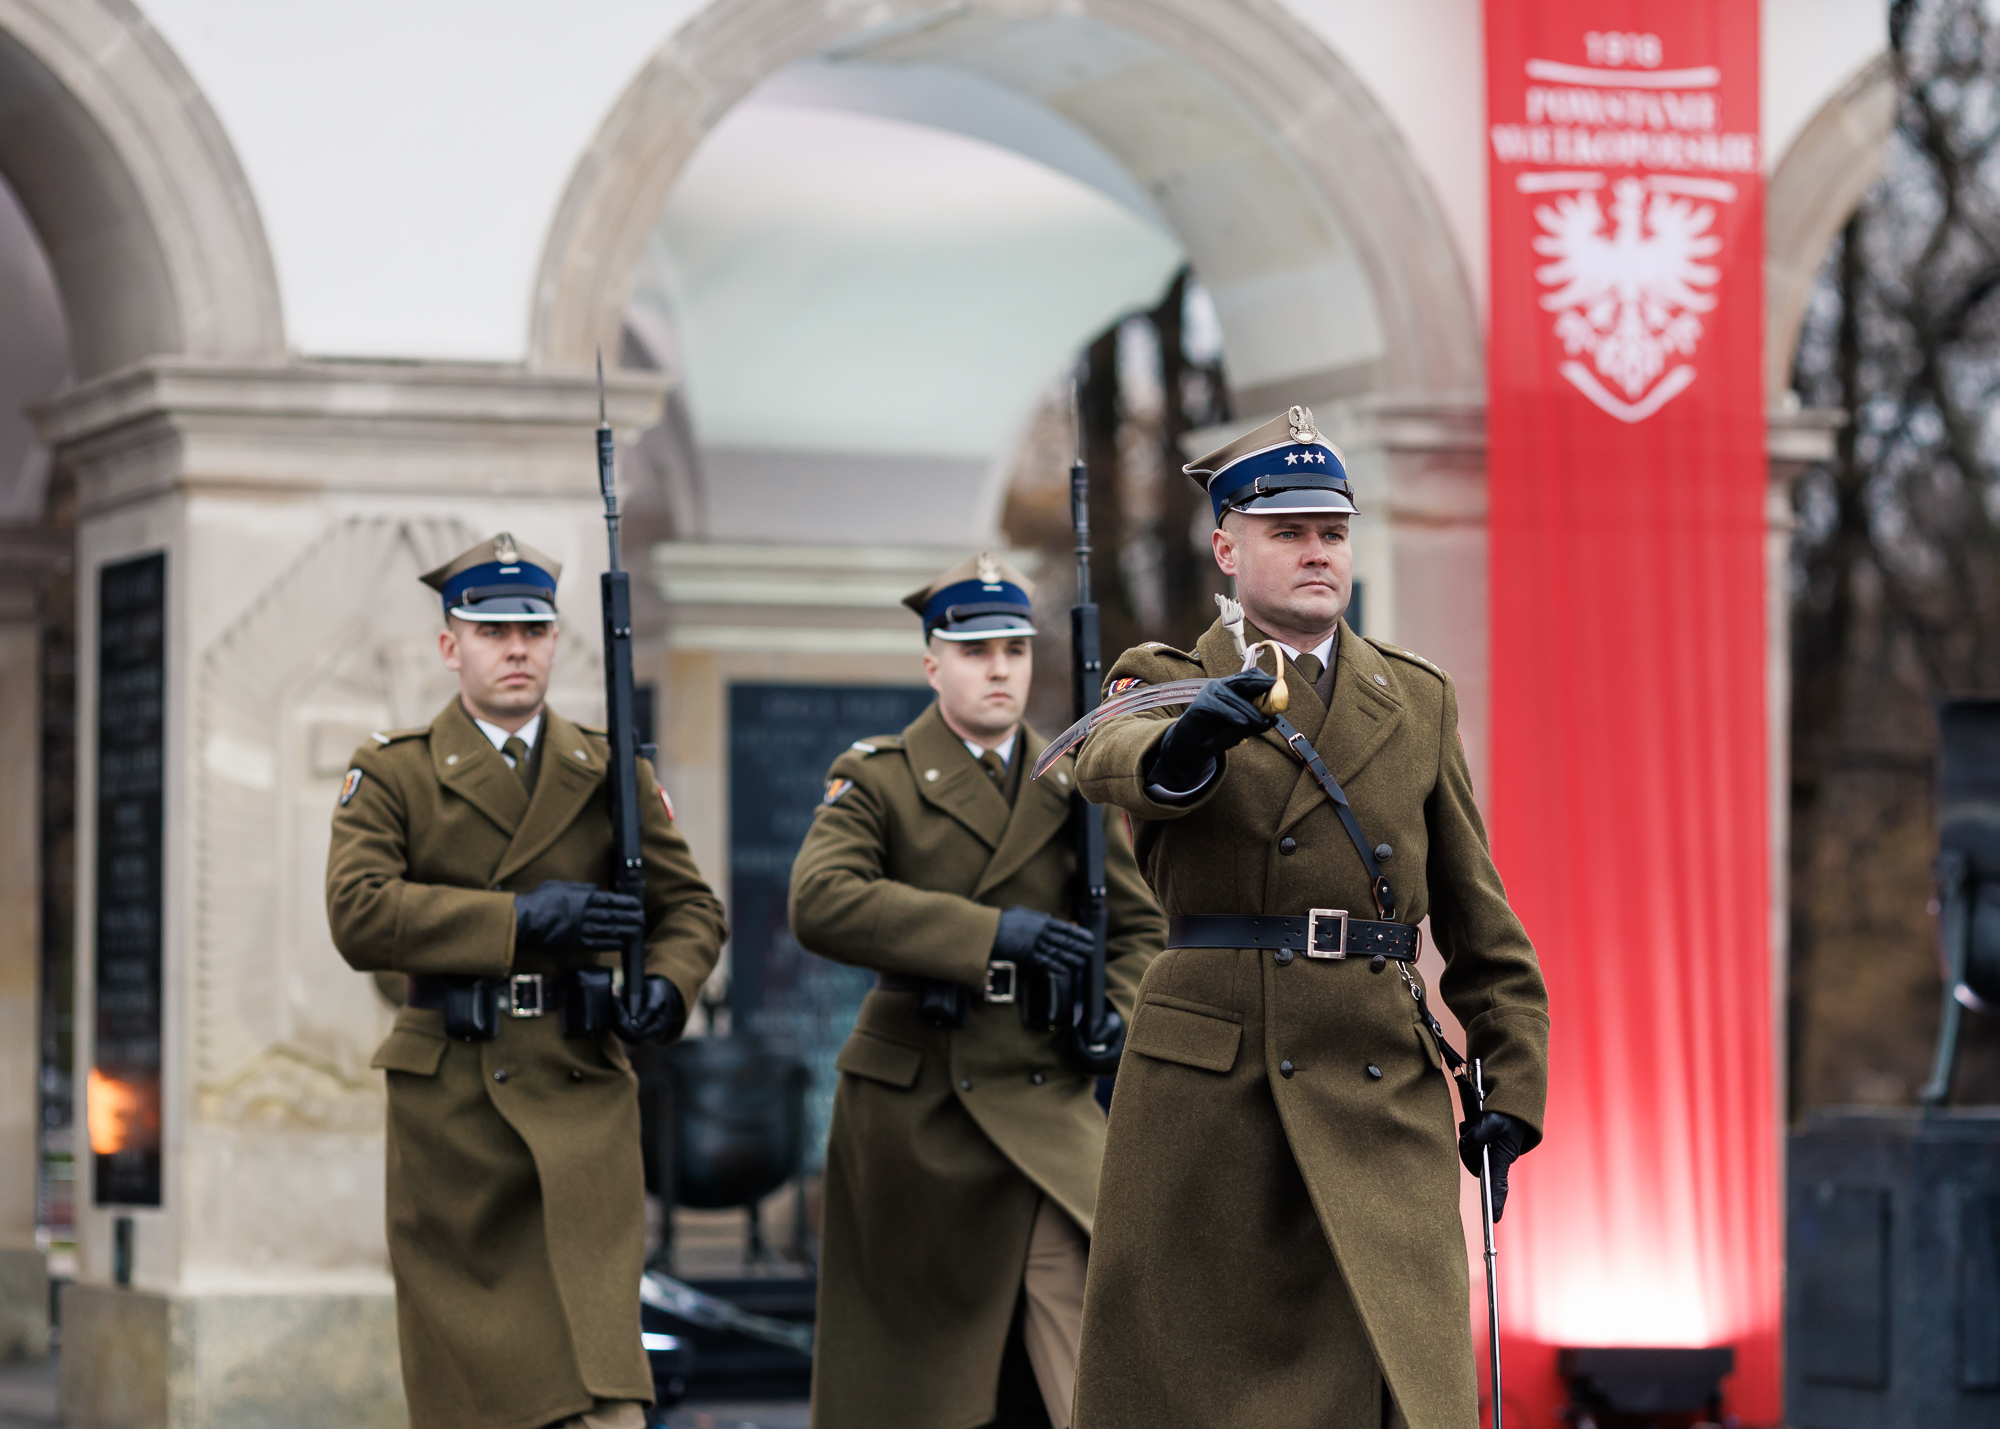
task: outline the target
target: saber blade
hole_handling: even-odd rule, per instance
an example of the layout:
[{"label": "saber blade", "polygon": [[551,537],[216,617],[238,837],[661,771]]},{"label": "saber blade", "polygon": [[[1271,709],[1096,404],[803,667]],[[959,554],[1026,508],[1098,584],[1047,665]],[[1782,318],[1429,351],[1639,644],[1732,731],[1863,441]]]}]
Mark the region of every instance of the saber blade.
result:
[{"label": "saber blade", "polygon": [[[1491,1148],[1482,1144],[1480,1177],[1483,1230],[1483,1257],[1485,1262],[1489,1316],[1489,1347],[1491,1378],[1491,1429],[1503,1429],[1500,1338],[1498,1322],[1497,1261],[1494,1221],[1491,1160]],[[1479,1111],[1483,1112],[1484,1097],[1482,1060],[1475,1058],[1473,1062],[1474,1087]]]},{"label": "saber blade", "polygon": [[1143,710],[1191,703],[1208,681],[1204,678],[1191,678],[1135,689],[1107,700],[1053,739],[1031,770],[1030,778],[1038,778],[1085,738],[1097,725],[1116,716]]}]

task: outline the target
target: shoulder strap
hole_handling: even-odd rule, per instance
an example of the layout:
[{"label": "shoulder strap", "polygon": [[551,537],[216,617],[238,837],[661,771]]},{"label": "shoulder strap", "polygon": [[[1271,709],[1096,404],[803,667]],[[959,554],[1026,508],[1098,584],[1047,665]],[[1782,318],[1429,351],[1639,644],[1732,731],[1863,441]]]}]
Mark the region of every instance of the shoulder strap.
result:
[{"label": "shoulder strap", "polygon": [[1276,728],[1290,749],[1302,762],[1331,802],[1359,854],[1370,879],[1371,894],[1375,900],[1378,918],[1394,922],[1396,915],[1395,895],[1364,832],[1360,827],[1344,792],[1308,739],[1281,715],[1276,715]]}]

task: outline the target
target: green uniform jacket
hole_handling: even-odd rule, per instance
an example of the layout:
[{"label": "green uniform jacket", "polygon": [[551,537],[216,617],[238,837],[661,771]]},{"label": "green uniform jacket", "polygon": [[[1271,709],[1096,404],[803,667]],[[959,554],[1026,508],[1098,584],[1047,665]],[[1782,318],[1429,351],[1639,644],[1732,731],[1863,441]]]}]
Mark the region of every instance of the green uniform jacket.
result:
[{"label": "green uniform jacket", "polygon": [[[1000,1366],[1039,1199],[1051,1198],[1087,1233],[1092,1228],[1105,1129],[1091,1081],[1066,1068],[1048,1036],[1024,1030],[1016,1006],[975,1003],[963,1031],[938,1031],[919,1020],[916,992],[874,990],[866,999],[855,1031],[841,1053],[827,1164],[812,1413],[814,1429],[969,1429],[993,1419]],[[864,740],[832,764],[828,793],[793,867],[790,921],[802,946],[847,964],[982,987],[1001,909],[1017,905],[1070,917],[1075,863],[1069,829],[1074,770],[1066,758],[1008,802],[933,705],[901,734]],[[1109,903],[1108,991],[1126,1018],[1144,968],[1163,943],[1164,920],[1136,870],[1122,816],[1106,816]],[[1024,726],[1013,756],[1031,766],[1048,742]]]},{"label": "green uniform jacket", "polygon": [[[405,1384],[412,1429],[534,1429],[589,1409],[595,1399],[651,1400],[651,1377],[638,1335],[645,1210],[636,1081],[616,1037],[564,1040],[557,1018],[501,1018],[497,1039],[479,1044],[446,1039],[441,1011],[404,1007],[372,1064],[388,1072],[387,1218]],[[561,970],[558,959],[515,952],[513,895],[554,879],[610,885],[612,850],[606,799],[607,743],[546,709],[535,756],[540,766],[533,798],[455,698],[427,728],[382,735],[356,752],[345,799],[334,815],[327,879],[328,917],[336,947],[356,970],[492,976]],[[726,936],[719,902],[700,877],[643,761],[640,778],[649,971],[672,978],[691,1007]]]},{"label": "green uniform jacket", "polygon": [[[1295,957],[1280,965],[1273,951],[1177,948],[1161,954],[1145,977],[1113,1104],[1084,1318],[1075,1429],[1209,1429],[1221,1425],[1380,1429],[1383,1379],[1412,1429],[1473,1429],[1476,1407],[1453,1094],[1397,966]],[[1426,917],[1447,965],[1440,990],[1485,1066],[1490,1106],[1540,1128],[1547,1078],[1547,998],[1534,954],[1492,864],[1459,739],[1452,681],[1422,658],[1358,638],[1342,624],[1330,711],[1293,668],[1288,718],[1315,746],[1347,793],[1366,836],[1391,848],[1384,864],[1404,923]],[[1324,907],[1375,918],[1365,868],[1328,799],[1273,731],[1230,749],[1219,778],[1189,804],[1165,805],[1148,796],[1142,771],[1178,709],[1118,716],[1093,731],[1078,754],[1084,792],[1134,815],[1140,863],[1168,914],[1300,915]],[[1238,671],[1242,661],[1219,621],[1189,655],[1157,644],[1126,652],[1107,678],[1151,683]]]}]

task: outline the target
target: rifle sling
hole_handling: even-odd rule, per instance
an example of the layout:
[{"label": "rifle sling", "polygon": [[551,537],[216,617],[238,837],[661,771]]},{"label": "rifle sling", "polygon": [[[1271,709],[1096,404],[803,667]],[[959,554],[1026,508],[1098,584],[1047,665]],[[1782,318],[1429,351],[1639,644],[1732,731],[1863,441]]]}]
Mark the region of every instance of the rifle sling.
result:
[{"label": "rifle sling", "polygon": [[[1348,798],[1311,742],[1281,714],[1274,716],[1277,732],[1329,799],[1360,856],[1371,881],[1371,891],[1381,920],[1396,921],[1395,895],[1351,807]],[[1422,1019],[1433,1036],[1448,1072],[1460,1081],[1464,1095],[1472,1096],[1465,1057],[1450,1044],[1441,1025],[1428,1006],[1423,984],[1404,963],[1399,966]]]}]

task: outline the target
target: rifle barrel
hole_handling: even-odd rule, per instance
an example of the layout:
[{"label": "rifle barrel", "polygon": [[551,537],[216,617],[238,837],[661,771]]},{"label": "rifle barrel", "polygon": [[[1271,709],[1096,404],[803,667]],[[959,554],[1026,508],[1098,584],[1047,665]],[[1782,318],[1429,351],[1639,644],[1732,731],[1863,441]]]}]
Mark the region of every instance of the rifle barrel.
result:
[{"label": "rifle barrel", "polygon": [[[615,891],[643,898],[644,882],[640,827],[630,585],[629,573],[621,569],[613,430],[606,419],[601,349],[596,360],[600,418],[594,435],[600,491],[604,503],[610,562],[600,581],[606,689],[606,723],[611,756],[606,788],[613,836],[613,884]],[[645,942],[643,933],[635,936],[623,950],[626,1004],[636,1018],[643,1005]]]},{"label": "rifle barrel", "polygon": [[[1081,1034],[1094,1046],[1106,1040],[1106,970],[1108,931],[1108,898],[1103,821],[1078,789],[1071,793],[1076,835],[1077,875],[1080,885],[1076,905],[1076,921],[1092,933],[1095,946],[1089,969]],[[1078,455],[1071,468],[1071,503],[1077,565],[1077,602],[1072,611],[1072,689],[1074,717],[1081,720],[1097,707],[1101,699],[1102,661],[1098,606],[1092,601],[1088,470],[1082,456],[1081,428],[1078,424]]]}]

